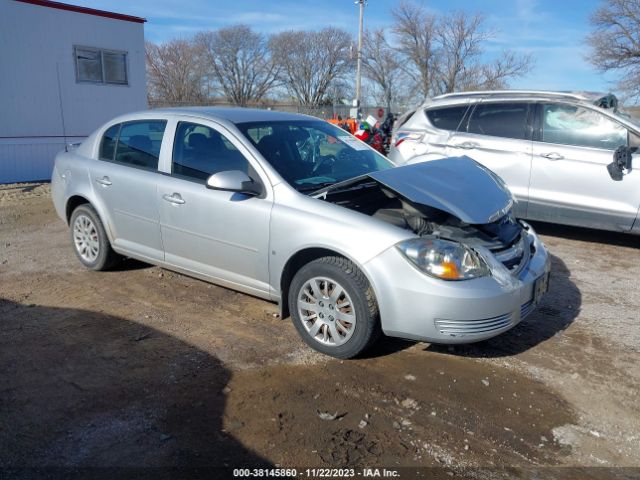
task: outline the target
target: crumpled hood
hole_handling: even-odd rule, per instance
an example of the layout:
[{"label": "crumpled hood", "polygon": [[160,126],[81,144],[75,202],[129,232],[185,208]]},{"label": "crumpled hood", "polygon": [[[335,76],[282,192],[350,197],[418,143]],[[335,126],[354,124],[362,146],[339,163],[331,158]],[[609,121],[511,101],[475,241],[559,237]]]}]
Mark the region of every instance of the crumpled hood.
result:
[{"label": "crumpled hood", "polygon": [[470,224],[484,224],[493,222],[509,211],[513,204],[513,199],[505,184],[499,177],[477,162],[464,156],[423,162],[370,173],[368,176],[413,203],[426,205],[449,213]]}]

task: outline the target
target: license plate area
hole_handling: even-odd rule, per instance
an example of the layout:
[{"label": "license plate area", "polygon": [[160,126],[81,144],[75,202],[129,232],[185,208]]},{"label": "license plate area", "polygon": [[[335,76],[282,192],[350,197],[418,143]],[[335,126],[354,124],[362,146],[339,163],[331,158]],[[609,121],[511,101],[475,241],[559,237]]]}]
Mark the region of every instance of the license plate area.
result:
[{"label": "license plate area", "polygon": [[534,284],[534,289],[533,302],[537,304],[542,298],[549,289],[550,272],[546,272],[537,279]]}]

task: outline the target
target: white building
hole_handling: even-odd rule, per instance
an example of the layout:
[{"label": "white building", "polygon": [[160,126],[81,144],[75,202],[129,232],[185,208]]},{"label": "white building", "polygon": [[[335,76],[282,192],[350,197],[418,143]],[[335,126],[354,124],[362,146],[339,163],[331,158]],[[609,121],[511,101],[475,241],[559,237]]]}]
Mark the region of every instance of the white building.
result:
[{"label": "white building", "polygon": [[144,37],[145,19],[45,0],[0,0],[0,183],[50,179],[54,155],[69,143],[78,142],[107,120],[119,114],[147,108],[146,91]]}]

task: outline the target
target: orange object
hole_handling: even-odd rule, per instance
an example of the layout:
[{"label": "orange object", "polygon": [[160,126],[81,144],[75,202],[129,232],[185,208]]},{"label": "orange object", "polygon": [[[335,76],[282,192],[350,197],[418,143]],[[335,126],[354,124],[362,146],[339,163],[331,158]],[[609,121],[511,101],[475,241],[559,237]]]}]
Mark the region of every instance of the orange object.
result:
[{"label": "orange object", "polygon": [[340,121],[334,118],[330,119],[325,120],[330,123],[335,125],[340,126],[340,123],[345,124],[347,124],[349,128],[349,133],[354,134],[357,129],[357,123],[355,119],[350,118]]},{"label": "orange object", "polygon": [[441,278],[448,279],[458,279],[460,278],[458,270],[456,264],[453,262],[448,262],[446,261],[442,263],[442,272],[440,275]]}]

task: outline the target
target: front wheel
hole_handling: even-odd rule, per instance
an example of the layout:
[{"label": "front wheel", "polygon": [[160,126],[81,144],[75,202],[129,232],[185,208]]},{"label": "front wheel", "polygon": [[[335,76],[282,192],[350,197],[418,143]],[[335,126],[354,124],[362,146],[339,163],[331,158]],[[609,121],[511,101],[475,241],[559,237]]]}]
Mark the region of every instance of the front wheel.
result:
[{"label": "front wheel", "polygon": [[112,249],[104,227],[95,209],[90,204],[82,204],[73,211],[70,221],[72,243],[77,257],[84,266],[92,270],[100,271],[109,269],[121,257]]},{"label": "front wheel", "polygon": [[314,349],[331,356],[345,359],[355,357],[375,342],[380,332],[378,308],[372,288],[363,273],[350,261],[341,257],[324,257],[313,261],[304,266],[296,273],[290,286],[288,302],[294,325],[305,342]]}]

